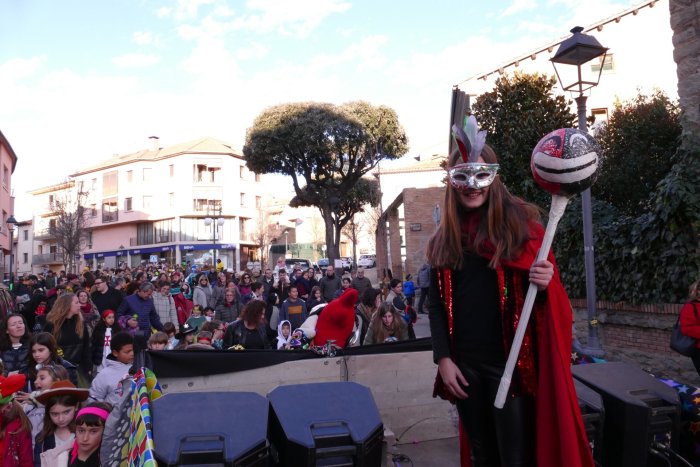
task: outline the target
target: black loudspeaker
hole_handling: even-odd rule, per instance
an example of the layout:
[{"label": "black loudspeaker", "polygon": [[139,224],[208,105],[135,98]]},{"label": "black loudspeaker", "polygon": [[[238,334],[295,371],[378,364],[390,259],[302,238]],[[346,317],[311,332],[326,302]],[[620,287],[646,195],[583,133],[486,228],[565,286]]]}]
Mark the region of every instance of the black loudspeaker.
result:
[{"label": "black loudspeaker", "polygon": [[267,443],[267,421],[269,404],[265,398],[255,393],[245,392],[191,392],[166,394],[152,402],[154,451],[158,465],[165,466],[188,465],[238,467],[266,467],[269,461],[269,451]]},{"label": "black loudspeaker", "polygon": [[320,383],[280,386],[267,395],[270,405],[268,432],[272,459],[278,465],[288,467],[335,466],[380,466],[382,461],[383,425],[376,405],[369,389],[354,382],[328,382]]},{"label": "black loudspeaker", "polygon": [[638,368],[624,363],[612,362],[606,363],[579,365],[573,367],[572,372],[574,377],[600,394],[605,410],[602,454],[604,467],[656,467],[672,465],[672,461],[665,454],[654,447],[655,442],[678,451],[680,416],[679,398],[675,390]]},{"label": "black loudspeaker", "polygon": [[602,466],[602,454],[605,412],[601,396],[596,392],[579,381],[574,379],[574,384],[585,429],[595,464],[599,467]]}]

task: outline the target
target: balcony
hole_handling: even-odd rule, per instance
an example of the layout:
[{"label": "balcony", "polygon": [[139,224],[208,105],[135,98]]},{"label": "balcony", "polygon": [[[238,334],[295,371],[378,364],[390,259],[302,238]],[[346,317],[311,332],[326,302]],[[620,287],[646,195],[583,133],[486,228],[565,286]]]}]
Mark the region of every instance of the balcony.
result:
[{"label": "balcony", "polygon": [[34,239],[37,240],[46,240],[55,238],[55,234],[54,236],[50,231],[50,229],[43,229],[34,232]]},{"label": "balcony", "polygon": [[63,253],[53,252],[55,253],[38,254],[32,256],[32,264],[37,265],[48,264],[46,265],[53,264],[64,264],[64,257]]},{"label": "balcony", "polygon": [[156,244],[164,243],[168,243],[175,240],[173,235],[157,235],[156,237],[143,239],[136,237],[131,237],[129,242],[131,247],[136,246]]}]

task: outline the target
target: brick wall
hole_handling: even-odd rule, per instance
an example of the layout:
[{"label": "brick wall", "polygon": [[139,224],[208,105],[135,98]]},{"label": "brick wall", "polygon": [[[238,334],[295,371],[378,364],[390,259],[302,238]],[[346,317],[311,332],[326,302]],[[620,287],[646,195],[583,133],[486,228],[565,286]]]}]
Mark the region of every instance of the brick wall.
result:
[{"label": "brick wall", "polygon": [[[436,205],[442,206],[442,202],[444,198],[444,187],[434,187],[430,188],[407,188],[402,191],[403,203],[403,219],[399,218],[399,208],[388,209],[384,214],[389,226],[387,231],[380,221],[377,231],[376,246],[378,272],[387,267],[392,270],[394,277],[403,279],[406,273],[411,273],[416,281],[415,275],[425,260],[425,251],[428,241],[435,231],[436,225],[433,219],[434,210]],[[401,264],[401,254],[400,231],[399,225],[402,219],[404,222],[404,243],[406,247],[406,257],[405,264]],[[389,235],[390,253],[386,252],[386,240]],[[412,224],[416,230],[411,230]],[[389,266],[389,256],[391,261]]]},{"label": "brick wall", "polygon": [[[667,376],[700,387],[700,378],[689,358],[682,356],[671,350],[669,346],[671,331],[682,305],[676,304],[655,304],[631,305],[619,302],[598,301],[597,306],[598,330],[599,340],[604,351],[606,360],[623,361],[635,364],[653,374]],[[581,299],[570,300],[574,308],[576,322],[575,326],[577,338],[585,345],[588,336],[586,301]]]}]

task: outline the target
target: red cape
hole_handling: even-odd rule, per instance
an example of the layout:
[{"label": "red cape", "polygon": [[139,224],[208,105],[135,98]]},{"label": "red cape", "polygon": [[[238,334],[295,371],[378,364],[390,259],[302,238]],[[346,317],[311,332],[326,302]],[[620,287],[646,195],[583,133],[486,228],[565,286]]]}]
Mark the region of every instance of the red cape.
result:
[{"label": "red cape", "polygon": [[[535,400],[536,462],[537,467],[595,467],[580,411],[571,373],[572,325],[573,318],[571,306],[555,266],[555,274],[546,291],[547,299],[542,303],[535,303],[532,316],[536,317],[528,325],[536,324],[538,359],[537,390]],[[540,224],[531,224],[531,239],[518,259],[510,262],[503,262],[503,267],[521,271],[526,274],[535,261],[544,233]],[[466,434],[460,425],[460,444],[461,466],[471,467],[470,451]],[[547,260],[555,264],[551,251]],[[438,382],[442,383],[438,374]]]}]

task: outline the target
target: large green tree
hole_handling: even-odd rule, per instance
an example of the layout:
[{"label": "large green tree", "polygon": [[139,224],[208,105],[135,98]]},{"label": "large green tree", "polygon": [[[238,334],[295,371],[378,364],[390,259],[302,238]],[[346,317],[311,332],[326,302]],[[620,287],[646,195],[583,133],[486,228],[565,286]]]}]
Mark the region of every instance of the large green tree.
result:
[{"label": "large green tree", "polygon": [[249,168],[256,173],[277,173],[287,175],[291,178],[296,195],[292,201],[294,206],[317,206],[324,220],[329,259],[337,259],[339,255],[340,230],[364,204],[358,203],[365,194],[368,199],[373,197],[369,189],[355,190],[360,180],[382,160],[399,158],[408,151],[407,137],[394,110],[384,106],[374,106],[365,102],[357,101],[339,105],[312,102],[283,104],[265,109],[255,120],[247,132],[243,154]]},{"label": "large green tree", "polygon": [[610,203],[625,214],[636,216],[642,214],[646,208],[646,203],[657,185],[673,167],[673,156],[679,147],[682,128],[679,119],[679,107],[660,90],[649,96],[640,93],[632,99],[623,103],[617,103],[607,124],[602,126],[596,133],[605,157],[599,177],[592,190],[594,197]]},{"label": "large green tree", "polygon": [[478,95],[472,108],[481,128],[488,131],[487,142],[497,153],[501,167],[499,171],[500,176],[511,192],[544,208],[548,207],[551,197],[536,185],[530,171],[530,160],[532,152],[538,141],[546,134],[559,128],[572,127],[576,117],[570,110],[565,97],[561,95],[554,95],[553,90],[557,83],[555,76],[517,72],[512,75],[506,74],[497,79],[493,91]]}]

